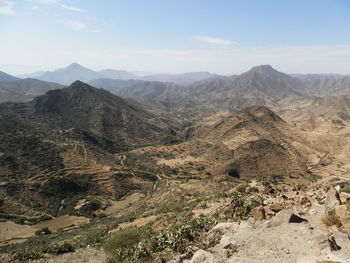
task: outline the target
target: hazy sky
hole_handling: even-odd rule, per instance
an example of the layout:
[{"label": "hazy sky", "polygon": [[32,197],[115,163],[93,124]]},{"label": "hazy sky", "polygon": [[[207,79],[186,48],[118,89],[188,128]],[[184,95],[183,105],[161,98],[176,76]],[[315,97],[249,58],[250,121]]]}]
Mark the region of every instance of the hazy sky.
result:
[{"label": "hazy sky", "polygon": [[222,74],[236,74],[247,70],[254,65],[269,64],[281,71],[290,73],[329,72],[350,74],[350,0],[178,0],[0,0],[0,69],[15,74],[41,69],[52,69],[66,66],[74,61],[93,69],[113,68],[134,71],[165,72],[174,73],[193,71],[209,71]]}]

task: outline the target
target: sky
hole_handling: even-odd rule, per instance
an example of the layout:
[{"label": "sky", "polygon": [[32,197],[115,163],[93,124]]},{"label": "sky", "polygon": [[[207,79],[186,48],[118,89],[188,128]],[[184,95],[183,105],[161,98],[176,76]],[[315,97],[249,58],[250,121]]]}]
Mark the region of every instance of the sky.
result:
[{"label": "sky", "polygon": [[0,0],[0,70],[13,74],[27,73],[39,70],[51,70],[64,67],[75,62],[96,70],[111,68],[132,71],[174,73],[205,71],[228,75],[241,73],[257,65],[268,64],[281,71],[289,73],[333,73],[350,74],[350,0],[180,0]]}]

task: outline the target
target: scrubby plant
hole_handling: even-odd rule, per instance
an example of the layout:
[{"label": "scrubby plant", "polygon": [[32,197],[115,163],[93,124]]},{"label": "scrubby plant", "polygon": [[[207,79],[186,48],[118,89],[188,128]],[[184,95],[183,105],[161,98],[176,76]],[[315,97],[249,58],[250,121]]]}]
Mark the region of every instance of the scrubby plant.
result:
[{"label": "scrubby plant", "polygon": [[19,260],[20,262],[24,262],[30,260],[34,260],[44,258],[44,256],[42,252],[38,250],[18,250],[14,255],[13,259],[15,260]]},{"label": "scrubby plant", "polygon": [[185,248],[187,247],[189,243],[197,241],[199,237],[200,232],[209,230],[214,223],[214,221],[203,216],[201,216],[191,221],[180,225],[175,226],[169,230],[162,231],[156,236],[152,240],[152,251],[161,251],[169,248],[177,252],[184,252]]},{"label": "scrubby plant", "polygon": [[142,235],[140,229],[136,227],[132,227],[134,228],[129,228],[121,230],[115,233],[104,242],[103,247],[106,251],[110,253],[114,253],[117,249],[123,249],[130,248],[137,244],[141,241],[142,237]]},{"label": "scrubby plant", "polygon": [[43,252],[56,255],[61,254],[72,252],[76,251],[75,250],[75,246],[71,242],[65,241],[64,242],[60,242],[55,244],[53,244],[43,250],[45,251]]},{"label": "scrubby plant", "polygon": [[[127,262],[131,263],[149,261],[152,259],[152,253],[161,252],[167,250],[183,253],[190,244],[196,244],[197,246],[201,246],[201,233],[208,231],[215,223],[215,221],[201,215],[200,217],[184,223],[175,225],[169,229],[161,231],[157,235],[152,235],[151,231],[142,228],[140,229],[134,228],[133,230],[129,229],[126,233],[126,229],[107,241],[103,247],[108,251],[114,254],[108,259],[107,263],[116,263]],[[127,236],[130,241],[125,240]]]},{"label": "scrubby plant", "polygon": [[241,191],[236,191],[232,193],[231,197],[232,199],[231,203],[232,213],[232,217],[235,219],[244,220],[248,218],[251,212],[254,208],[262,205],[263,203],[263,198],[259,196],[250,196],[250,193],[246,191],[245,192]]},{"label": "scrubby plant", "polygon": [[35,234],[36,235],[47,235],[52,233],[50,229],[47,227],[45,227],[41,229],[36,231]]}]

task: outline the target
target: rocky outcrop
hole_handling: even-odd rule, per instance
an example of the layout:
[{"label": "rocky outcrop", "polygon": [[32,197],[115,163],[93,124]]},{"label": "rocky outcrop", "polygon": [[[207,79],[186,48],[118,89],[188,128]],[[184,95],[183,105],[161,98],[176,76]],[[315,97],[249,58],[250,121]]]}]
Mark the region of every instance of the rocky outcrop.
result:
[{"label": "rocky outcrop", "polygon": [[[189,263],[202,262],[206,263],[217,262],[247,263],[260,262],[267,262],[272,263],[276,262],[293,263],[315,263],[332,262],[341,263],[350,262],[350,240],[347,232],[350,228],[350,213],[346,204],[340,204],[336,196],[337,191],[333,188],[328,192],[326,202],[318,201],[314,198],[320,190],[313,191],[304,193],[306,196],[299,197],[301,202],[295,202],[295,205],[290,208],[283,208],[274,215],[268,215],[266,220],[265,210],[269,210],[269,206],[255,208],[252,213],[253,217],[246,220],[248,221],[219,223],[209,231],[206,237],[207,248],[196,251],[191,260],[186,261]],[[334,216],[339,219],[339,226],[333,225],[325,225],[324,218],[330,211],[334,211]],[[342,199],[347,198],[345,194],[338,194]],[[287,199],[294,199],[286,193]],[[274,200],[277,204],[280,199],[277,197]]]}]

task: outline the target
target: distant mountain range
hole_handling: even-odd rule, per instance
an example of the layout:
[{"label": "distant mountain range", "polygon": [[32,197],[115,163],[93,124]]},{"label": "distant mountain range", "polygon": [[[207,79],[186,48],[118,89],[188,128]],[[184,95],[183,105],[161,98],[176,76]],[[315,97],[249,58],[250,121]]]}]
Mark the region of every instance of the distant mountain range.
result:
[{"label": "distant mountain range", "polygon": [[5,102],[23,102],[32,100],[34,97],[45,94],[48,90],[60,89],[65,86],[55,83],[47,82],[35,79],[27,79],[17,79],[13,81],[6,81],[0,82],[0,103]]},{"label": "distant mountain range", "polygon": [[14,81],[20,79],[16,77],[15,77],[4,72],[0,71],[0,81]]},{"label": "distant mountain range", "polygon": [[187,84],[192,83],[198,81],[205,80],[217,77],[220,75],[210,73],[208,72],[188,72],[190,73],[176,74],[175,75],[169,74],[161,74],[146,76],[139,78],[142,80],[151,81],[168,82],[180,84]]},{"label": "distant mountain range", "polygon": [[[283,105],[286,100],[314,98],[318,96],[339,95],[350,95],[350,76],[346,76],[334,74],[293,74],[289,75],[278,71],[268,65],[257,66],[242,74],[226,77],[204,72],[190,73],[175,75],[156,75],[139,78],[134,74],[126,71],[107,69],[97,72],[75,63],[65,68],[49,72],[35,72],[38,80],[28,79],[21,80],[5,73],[0,74],[0,102],[10,101],[17,102],[22,102],[30,100],[39,95],[43,95],[49,90],[62,88],[78,79],[95,87],[107,90],[119,96],[135,98],[145,100],[157,100],[167,107],[182,113],[196,112],[200,111],[204,114],[211,114],[211,110],[224,109],[232,111],[251,105],[265,105],[270,106]],[[148,102],[145,104],[150,106],[153,104]]]},{"label": "distant mountain range", "polygon": [[30,74],[24,74],[17,76],[23,78],[34,78],[39,79],[45,81],[58,83],[64,85],[69,85],[73,82],[77,80],[87,82],[101,78],[104,79],[106,78],[111,79],[125,80],[136,79],[150,81],[170,82],[175,83],[182,84],[186,84],[219,76],[208,72],[195,72],[180,74],[161,74],[146,76],[142,77],[127,71],[121,70],[110,69],[106,69],[99,71],[95,71],[85,67],[77,63],[74,63],[65,68],[59,69],[53,71],[49,71],[43,72],[41,71]]}]

